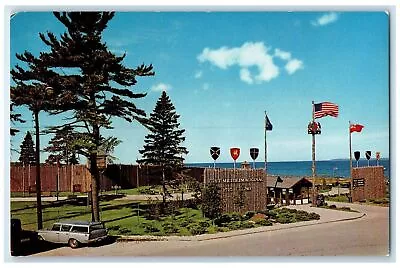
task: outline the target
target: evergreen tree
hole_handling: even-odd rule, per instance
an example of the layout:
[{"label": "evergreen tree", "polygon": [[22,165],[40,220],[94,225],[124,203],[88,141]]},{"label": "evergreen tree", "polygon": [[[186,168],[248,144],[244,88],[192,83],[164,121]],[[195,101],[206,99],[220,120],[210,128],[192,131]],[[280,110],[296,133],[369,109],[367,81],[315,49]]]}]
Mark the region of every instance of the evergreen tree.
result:
[{"label": "evergreen tree", "polygon": [[[27,106],[32,113],[35,123],[36,148],[35,153],[36,177],[36,192],[37,224],[39,230],[43,228],[42,216],[41,195],[40,161],[40,125],[39,114],[43,111],[47,111],[55,104],[57,99],[59,100],[64,98],[56,98],[53,89],[45,84],[48,81],[52,81],[52,77],[56,76],[56,73],[48,69],[39,58],[35,57],[29,52],[26,51],[22,54],[16,54],[17,59],[27,64],[29,66],[26,70],[17,65],[15,67],[10,73],[15,84],[10,89],[11,103],[16,106]],[[17,120],[19,117],[17,114]]]},{"label": "evergreen tree", "polygon": [[34,143],[31,135],[29,131],[26,134],[22,143],[20,146],[20,153],[19,162],[20,162],[25,165],[34,165],[35,163],[35,154]]},{"label": "evergreen tree", "polygon": [[145,136],[144,145],[144,149],[138,151],[142,154],[143,158],[137,161],[141,163],[161,166],[162,170],[162,180],[161,180],[163,191],[163,203],[165,203],[167,195],[169,195],[166,185],[174,178],[171,176],[172,172],[182,167],[184,159],[183,155],[188,153],[187,149],[180,144],[186,139],[182,134],[186,131],[183,129],[179,129],[180,123],[177,122],[180,117],[181,116],[176,113],[175,108],[165,91],[163,91],[161,96],[157,102],[154,110],[150,115],[148,126],[150,133]]},{"label": "evergreen tree", "polygon": [[[25,123],[25,119],[24,121],[21,117],[22,115],[19,113],[15,113],[13,107],[14,109],[15,103],[14,105],[11,101],[10,108],[10,122],[11,124],[15,124],[17,122],[21,123]],[[14,136],[20,131],[14,127],[10,127],[10,135],[12,136]]]},{"label": "evergreen tree", "polygon": [[73,111],[73,118],[69,125],[75,129],[79,128],[80,132],[76,132],[74,141],[77,151],[89,159],[89,167],[92,177],[92,220],[96,221],[100,220],[98,195],[100,174],[97,165],[97,158],[101,151],[101,144],[107,140],[101,136],[100,130],[103,128],[112,129],[111,117],[116,116],[131,122],[135,120],[142,124],[146,124],[146,114],[133,103],[133,99],[142,98],[147,94],[135,93],[127,88],[136,85],[138,76],[154,76],[152,65],[147,66],[143,64],[134,69],[128,68],[123,65],[125,55],[117,56],[112,53],[101,39],[109,21],[113,18],[115,12],[54,12],[55,17],[66,27],[67,31],[58,40],[53,33],[39,34],[42,40],[52,51],[48,53],[41,53],[40,59],[44,62],[45,66],[52,68],[71,68],[68,75],[57,74],[49,83],[59,95],[64,94],[57,106],[60,111]]},{"label": "evergreen tree", "polygon": [[44,149],[44,151],[49,152],[48,159],[47,157],[46,163],[53,164],[57,164],[57,163],[69,165],[70,164],[78,164],[79,162],[76,155],[76,151],[73,146],[74,142],[74,136],[72,131],[72,127],[66,126],[58,130],[50,141],[49,146]]}]

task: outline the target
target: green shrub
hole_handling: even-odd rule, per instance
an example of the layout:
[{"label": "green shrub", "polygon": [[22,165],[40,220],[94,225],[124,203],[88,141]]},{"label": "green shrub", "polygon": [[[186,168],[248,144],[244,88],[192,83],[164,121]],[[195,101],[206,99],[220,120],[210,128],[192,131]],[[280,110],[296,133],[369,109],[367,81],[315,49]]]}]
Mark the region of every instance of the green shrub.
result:
[{"label": "green shrub", "polygon": [[266,219],[262,219],[258,220],[255,222],[257,225],[264,226],[272,226],[272,223]]},{"label": "green shrub", "polygon": [[231,222],[231,216],[227,214],[224,214],[218,217],[214,220],[214,224],[220,227],[224,226],[228,223]]},{"label": "green shrub", "polygon": [[206,233],[207,229],[208,228],[204,227],[197,223],[193,223],[187,226],[187,227],[189,231],[192,235],[198,235]]},{"label": "green shrub", "polygon": [[255,223],[250,221],[244,221],[242,222],[241,223],[241,228],[253,228],[255,225]]},{"label": "green shrub", "polygon": [[243,219],[246,220],[248,220],[253,217],[256,213],[257,212],[252,211],[248,211],[243,215]]},{"label": "green shrub", "polygon": [[310,214],[308,212],[299,210],[294,214],[293,214],[297,222],[298,221],[309,221],[310,219]]},{"label": "green shrub", "polygon": [[232,213],[231,216],[231,221],[240,221],[242,220],[242,216],[238,213]]},{"label": "green shrub", "polygon": [[242,226],[241,227],[241,222],[239,221],[233,221],[229,223],[228,222],[227,227],[231,230],[237,230],[241,228]]},{"label": "green shrub", "polygon": [[276,218],[278,214],[276,210],[269,210],[267,214],[268,216],[272,218]]},{"label": "green shrub", "polygon": [[215,184],[210,184],[203,190],[202,199],[202,205],[201,207],[203,212],[205,216],[211,219],[214,219],[219,217],[221,213],[222,209],[222,205],[221,190],[219,186]]},{"label": "green shrub", "polygon": [[208,228],[210,225],[211,224],[207,221],[202,220],[197,222],[201,227],[203,227]]},{"label": "green shrub", "polygon": [[316,213],[312,212],[311,214],[310,212],[309,218],[312,220],[319,220],[320,219],[320,215]]},{"label": "green shrub", "polygon": [[162,225],[163,229],[166,234],[177,233],[179,231],[179,227],[178,229],[172,222],[164,222]]},{"label": "green shrub", "polygon": [[190,224],[194,222],[190,219],[185,219],[181,221],[177,224],[181,227],[186,227]]}]

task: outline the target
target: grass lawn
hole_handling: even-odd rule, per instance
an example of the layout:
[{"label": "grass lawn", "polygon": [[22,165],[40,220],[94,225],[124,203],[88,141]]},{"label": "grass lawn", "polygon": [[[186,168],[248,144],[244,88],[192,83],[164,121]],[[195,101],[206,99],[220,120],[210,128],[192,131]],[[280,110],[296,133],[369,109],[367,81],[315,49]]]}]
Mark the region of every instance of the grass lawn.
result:
[{"label": "grass lawn", "polygon": [[[201,210],[192,208],[176,208],[173,215],[163,216],[157,217],[151,206],[155,203],[149,204],[145,202],[113,200],[100,202],[101,218],[109,231],[109,235],[194,235],[206,233],[212,233],[270,225],[274,222],[283,223],[288,223],[315,219],[319,219],[319,214],[312,215],[302,211],[282,209],[276,209],[262,213],[253,213],[242,215],[236,213],[224,214],[213,222],[210,219],[203,217]],[[43,224],[44,228],[50,228],[55,221],[76,220],[91,220],[91,208],[85,205],[60,204],[56,206],[49,207],[50,203],[43,202]],[[36,213],[35,202],[11,202],[11,218],[20,218],[23,230],[36,230]]]}]

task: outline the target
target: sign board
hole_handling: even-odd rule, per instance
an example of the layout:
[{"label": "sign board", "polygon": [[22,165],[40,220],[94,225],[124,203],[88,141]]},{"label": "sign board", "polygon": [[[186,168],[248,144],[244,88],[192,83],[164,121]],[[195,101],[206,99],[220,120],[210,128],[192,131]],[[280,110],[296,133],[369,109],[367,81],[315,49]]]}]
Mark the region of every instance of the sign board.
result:
[{"label": "sign board", "polygon": [[102,170],[107,168],[107,156],[105,155],[98,155],[97,158],[97,168],[101,170]]},{"label": "sign board", "polygon": [[353,187],[360,187],[365,186],[365,180],[364,178],[360,178],[358,179],[353,179]]}]

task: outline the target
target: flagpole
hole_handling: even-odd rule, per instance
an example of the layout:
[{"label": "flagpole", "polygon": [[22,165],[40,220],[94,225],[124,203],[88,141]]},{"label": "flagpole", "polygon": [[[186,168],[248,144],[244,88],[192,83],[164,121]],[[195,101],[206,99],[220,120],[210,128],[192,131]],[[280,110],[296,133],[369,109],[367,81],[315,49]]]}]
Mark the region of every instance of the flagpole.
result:
[{"label": "flagpole", "polygon": [[266,132],[267,132],[266,125],[267,127],[266,111],[264,111],[265,113],[264,120],[265,118],[264,122],[265,120],[264,127],[264,139],[265,153],[264,158],[265,156],[265,161],[264,165],[266,175],[267,173],[267,147]]},{"label": "flagpole", "polygon": [[349,175],[351,176],[349,176],[351,179],[352,173],[351,175],[352,167],[352,149],[351,134],[351,129],[350,131],[351,125],[351,121],[349,121],[349,129],[348,127],[349,135],[349,151],[350,167],[349,171],[350,171]]},{"label": "flagpole", "polygon": [[[315,186],[316,173],[315,156],[315,134],[313,130],[312,137],[312,205],[315,206],[316,204],[316,198],[315,193],[316,195]],[[312,101],[312,125],[314,129],[315,117],[314,119],[315,108],[314,101]]]}]

